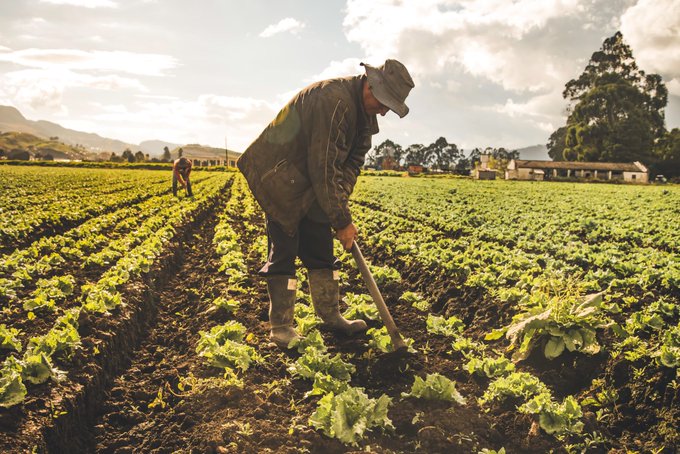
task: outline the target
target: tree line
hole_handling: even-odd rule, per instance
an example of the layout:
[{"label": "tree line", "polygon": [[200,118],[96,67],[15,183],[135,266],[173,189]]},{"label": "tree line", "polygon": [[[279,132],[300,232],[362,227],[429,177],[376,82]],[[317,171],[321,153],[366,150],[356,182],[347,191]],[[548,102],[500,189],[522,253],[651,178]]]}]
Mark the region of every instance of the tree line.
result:
[{"label": "tree line", "polygon": [[468,153],[453,143],[449,143],[446,138],[440,137],[430,145],[412,144],[405,148],[389,139],[376,146],[366,154],[365,166],[383,169],[389,168],[397,170],[406,168],[410,166],[422,166],[435,170],[467,175],[480,162],[482,153],[490,155],[490,167],[499,169],[503,169],[511,159],[519,159],[519,152],[515,150],[511,151],[502,147],[498,148],[489,147],[485,148],[475,148]]},{"label": "tree line", "polygon": [[631,49],[624,41],[622,33],[618,32],[603,42],[601,49],[593,53],[583,73],[577,78],[566,83],[563,96],[568,102],[566,124],[552,133],[547,144],[549,156],[554,160],[577,161],[624,162],[639,161],[649,167],[652,174],[662,174],[672,177],[680,177],[680,129],[666,130],[664,110],[668,101],[668,91],[660,75],[646,73],[638,68]]},{"label": "tree line", "polygon": [[[119,156],[113,151],[109,159],[110,162],[127,162],[131,163],[140,162],[172,162],[171,152],[167,146],[165,146],[161,158],[150,158],[149,154],[146,154],[141,151],[134,153],[128,148],[124,150],[120,156]],[[183,154],[183,149],[179,147],[178,154],[180,158]]]}]

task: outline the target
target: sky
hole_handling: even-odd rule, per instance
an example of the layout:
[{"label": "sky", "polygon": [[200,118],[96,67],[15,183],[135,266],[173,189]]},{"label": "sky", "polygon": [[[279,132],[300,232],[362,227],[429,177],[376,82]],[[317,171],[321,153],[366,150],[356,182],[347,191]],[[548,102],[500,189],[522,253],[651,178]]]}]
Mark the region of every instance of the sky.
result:
[{"label": "sky", "polygon": [[137,144],[145,140],[162,140],[180,144],[195,143],[243,151],[297,91],[316,80],[364,73],[361,62],[379,66],[387,58],[396,58],[407,66],[416,84],[407,100],[411,112],[401,120],[393,111],[379,119],[380,131],[373,139],[374,146],[389,138],[405,147],[415,143],[429,144],[442,136],[466,150],[486,146],[512,149],[546,143],[552,131],[565,124],[567,104],[561,94],[567,81],[580,75],[593,52],[601,47],[603,40],[621,30],[641,70],[661,75],[669,91],[666,128],[680,127],[680,0],[247,0],[0,0],[0,104],[17,107],[28,119],[53,121],[63,126]]}]

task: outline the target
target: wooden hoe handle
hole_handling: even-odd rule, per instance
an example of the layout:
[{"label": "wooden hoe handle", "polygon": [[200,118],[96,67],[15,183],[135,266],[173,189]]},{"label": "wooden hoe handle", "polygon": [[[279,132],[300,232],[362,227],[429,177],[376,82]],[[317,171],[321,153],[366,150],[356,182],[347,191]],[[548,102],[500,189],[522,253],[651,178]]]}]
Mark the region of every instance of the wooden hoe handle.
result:
[{"label": "wooden hoe handle", "polygon": [[368,288],[370,294],[377,308],[381,318],[390,336],[395,351],[408,348],[401,336],[372,275],[356,242],[354,240],[351,251],[363,278]]}]

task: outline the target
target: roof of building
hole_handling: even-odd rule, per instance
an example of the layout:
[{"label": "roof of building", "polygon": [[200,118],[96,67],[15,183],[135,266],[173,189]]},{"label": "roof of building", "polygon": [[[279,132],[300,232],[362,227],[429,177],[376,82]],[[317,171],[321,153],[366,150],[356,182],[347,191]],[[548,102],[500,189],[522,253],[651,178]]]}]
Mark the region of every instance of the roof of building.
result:
[{"label": "roof of building", "polygon": [[551,169],[586,170],[611,171],[642,172],[648,171],[640,162],[630,163],[595,162],[556,161],[526,160],[515,160],[516,168]]}]

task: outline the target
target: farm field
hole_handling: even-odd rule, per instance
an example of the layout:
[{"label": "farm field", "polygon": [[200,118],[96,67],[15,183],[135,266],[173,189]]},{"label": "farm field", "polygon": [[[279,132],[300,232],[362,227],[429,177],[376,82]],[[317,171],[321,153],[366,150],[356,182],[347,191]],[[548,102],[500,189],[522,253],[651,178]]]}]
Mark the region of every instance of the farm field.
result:
[{"label": "farm field", "polygon": [[408,354],[393,353],[350,255],[336,249],[342,261],[341,295],[347,316],[365,318],[371,330],[358,338],[335,337],[324,329],[312,312],[305,275],[300,271],[295,321],[306,340],[288,353],[269,346],[266,285],[256,274],[267,248],[263,217],[240,174],[229,172],[192,172],[195,198],[172,197],[169,171],[0,167],[0,260],[0,452],[425,452],[675,452],[680,443],[680,317],[680,187],[497,181],[439,178],[361,177],[351,200],[361,246],[395,320],[411,347]]}]

